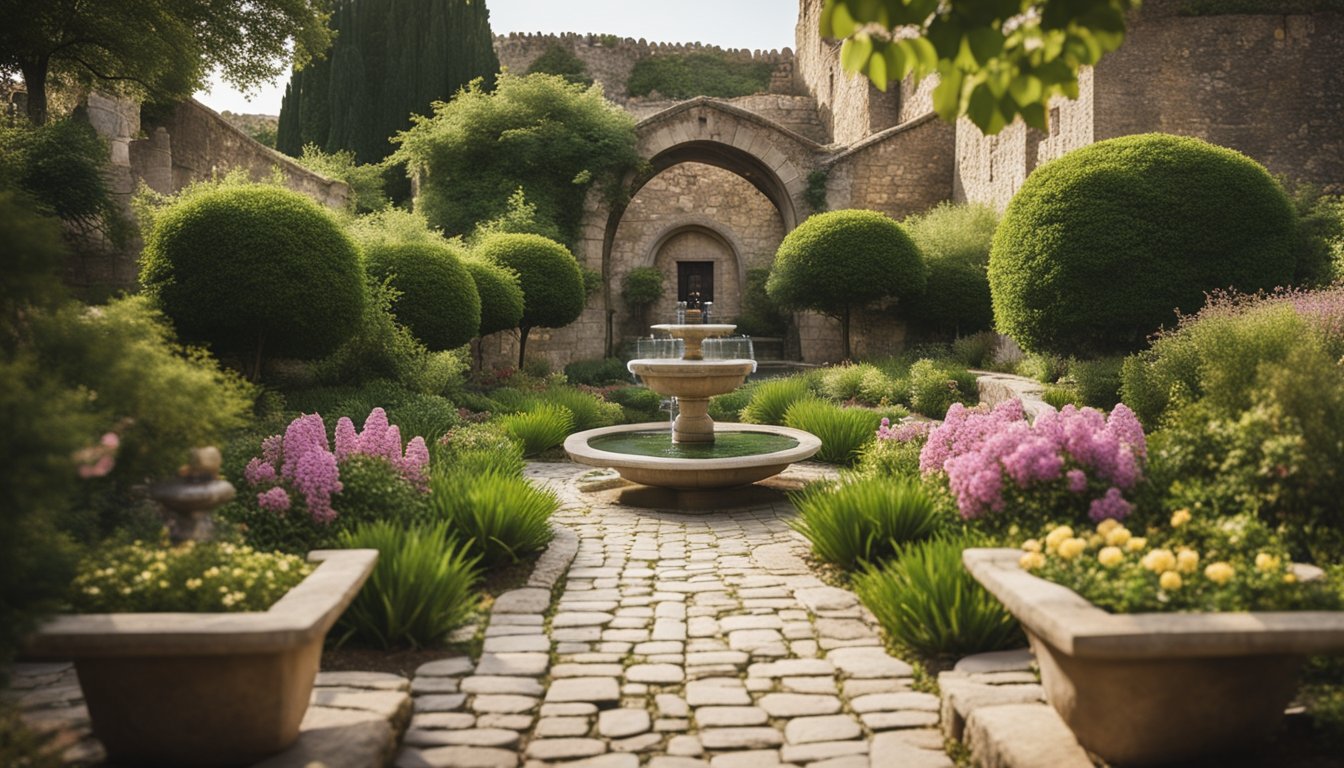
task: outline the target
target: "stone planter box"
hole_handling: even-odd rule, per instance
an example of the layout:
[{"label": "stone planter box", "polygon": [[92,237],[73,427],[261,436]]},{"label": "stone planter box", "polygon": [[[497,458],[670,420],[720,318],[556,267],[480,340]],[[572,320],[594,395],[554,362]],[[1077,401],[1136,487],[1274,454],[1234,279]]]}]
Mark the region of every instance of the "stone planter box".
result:
[{"label": "stone planter box", "polygon": [[1274,733],[1296,688],[1298,671],[1305,656],[1344,652],[1344,612],[1284,612],[1111,614],[1093,605],[1067,588],[1032,575],[1017,566],[1021,552],[1010,549],[967,549],[962,556],[967,569],[1023,624],[1036,656],[1046,697],[1086,748],[1111,763],[1129,766],[1186,762],[1261,745]]},{"label": "stone planter box", "polygon": [[326,634],[370,575],[378,554],[376,550],[322,550],[308,555],[318,568],[265,612],[197,614],[167,613],[66,615],[50,620],[26,640],[25,658],[74,661],[94,731],[115,764],[169,766],[227,766],[251,764],[294,743],[309,702]]}]

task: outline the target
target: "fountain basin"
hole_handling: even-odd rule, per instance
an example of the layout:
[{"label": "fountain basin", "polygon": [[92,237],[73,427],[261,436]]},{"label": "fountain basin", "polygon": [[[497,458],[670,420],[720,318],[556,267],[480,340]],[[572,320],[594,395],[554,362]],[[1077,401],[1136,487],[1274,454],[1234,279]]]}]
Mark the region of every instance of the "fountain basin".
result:
[{"label": "fountain basin", "polygon": [[736,324],[689,323],[687,324],[659,324],[651,326],[652,330],[666,333],[674,338],[679,338],[683,340],[685,345],[683,357],[687,360],[700,360],[702,356],[701,346],[704,339],[725,336],[731,333],[736,328]]},{"label": "fountain basin", "polygon": [[649,389],[661,395],[681,398],[704,399],[733,391],[743,384],[747,376],[755,371],[756,363],[752,360],[711,360],[635,359],[627,364],[628,371],[637,375]]},{"label": "fountain basin", "polygon": [[793,445],[781,449],[745,455],[714,457],[710,444],[699,444],[690,449],[696,453],[693,457],[656,456],[617,452],[593,446],[591,442],[614,436],[629,436],[644,432],[654,432],[666,436],[669,446],[674,446],[666,422],[652,422],[594,429],[573,434],[565,442],[564,447],[571,459],[578,463],[616,470],[626,480],[644,485],[682,490],[729,488],[751,484],[783,472],[791,463],[805,460],[816,454],[822,445],[817,437],[804,431],[783,427],[749,424],[714,424],[714,431],[718,436],[733,433],[755,433],[793,441]]}]

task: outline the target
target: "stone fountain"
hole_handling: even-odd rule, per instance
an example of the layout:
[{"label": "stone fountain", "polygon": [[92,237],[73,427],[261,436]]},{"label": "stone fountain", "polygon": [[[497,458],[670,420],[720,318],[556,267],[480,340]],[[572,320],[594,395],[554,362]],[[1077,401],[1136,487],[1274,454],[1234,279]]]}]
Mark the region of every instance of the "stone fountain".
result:
[{"label": "stone fountain", "polygon": [[631,360],[626,367],[654,392],[676,399],[678,413],[671,426],[656,422],[594,429],[570,435],[564,446],[572,461],[615,470],[625,479],[643,485],[684,490],[695,490],[744,486],[780,473],[792,463],[810,458],[821,448],[819,439],[805,431],[768,425],[716,424],[708,414],[709,398],[734,391],[757,368],[754,359],[704,359],[704,340],[729,335],[736,325],[687,322],[652,326],[653,330],[682,341],[685,349],[680,359],[644,358]]}]

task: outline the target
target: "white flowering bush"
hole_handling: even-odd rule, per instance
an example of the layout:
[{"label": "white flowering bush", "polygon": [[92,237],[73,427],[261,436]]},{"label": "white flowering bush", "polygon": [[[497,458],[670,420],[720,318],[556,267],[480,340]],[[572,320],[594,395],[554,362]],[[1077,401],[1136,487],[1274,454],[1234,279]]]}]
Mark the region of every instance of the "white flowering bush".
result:
[{"label": "white flowering bush", "polygon": [[135,612],[223,612],[264,611],[307,576],[314,568],[299,556],[256,551],[250,547],[223,542],[200,543],[190,542],[174,547],[136,541],[126,545],[103,547],[84,558],[71,588],[70,603],[74,611],[84,613]]},{"label": "white flowering bush", "polygon": [[1067,525],[1053,526],[1044,536],[1024,541],[1019,566],[1044,578],[1062,584],[1101,608],[1118,613],[1163,611],[1334,610],[1344,604],[1339,586],[1330,580],[1298,581],[1282,539],[1251,513],[1225,517],[1193,516],[1188,509],[1177,509],[1163,525],[1135,533],[1115,519],[1104,519],[1093,529],[1075,529]]}]

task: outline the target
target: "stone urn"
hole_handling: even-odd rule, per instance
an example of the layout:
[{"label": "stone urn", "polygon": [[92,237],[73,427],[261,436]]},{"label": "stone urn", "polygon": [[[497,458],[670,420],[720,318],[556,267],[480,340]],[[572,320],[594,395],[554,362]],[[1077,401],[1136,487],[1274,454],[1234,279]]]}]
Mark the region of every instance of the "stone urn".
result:
[{"label": "stone urn", "polygon": [[218,476],[223,460],[218,449],[211,446],[193,449],[190,454],[190,462],[179,470],[178,477],[171,481],[155,484],[149,488],[150,497],[159,503],[172,541],[177,544],[188,540],[207,541],[214,537],[212,513],[215,508],[233,499],[236,494],[235,486]]},{"label": "stone urn", "polygon": [[48,621],[26,639],[23,655],[31,660],[73,660],[88,707],[94,735],[103,743],[112,764],[143,766],[246,766],[288,747],[297,739],[318,669],[325,636],[371,574],[379,552],[363,549],[310,552],[309,560],[320,564],[307,578],[264,612],[192,614],[170,613],[64,615]]},{"label": "stone urn", "polygon": [[1080,744],[1111,764],[1130,765],[1184,764],[1260,746],[1273,735],[1296,688],[1298,672],[1306,656],[1344,652],[1344,612],[1267,612],[1110,614],[1065,587],[1035,576],[1017,566],[1021,551],[1010,549],[967,549],[962,556],[967,569],[1023,624],[1039,665],[1046,698],[1076,735]]}]

